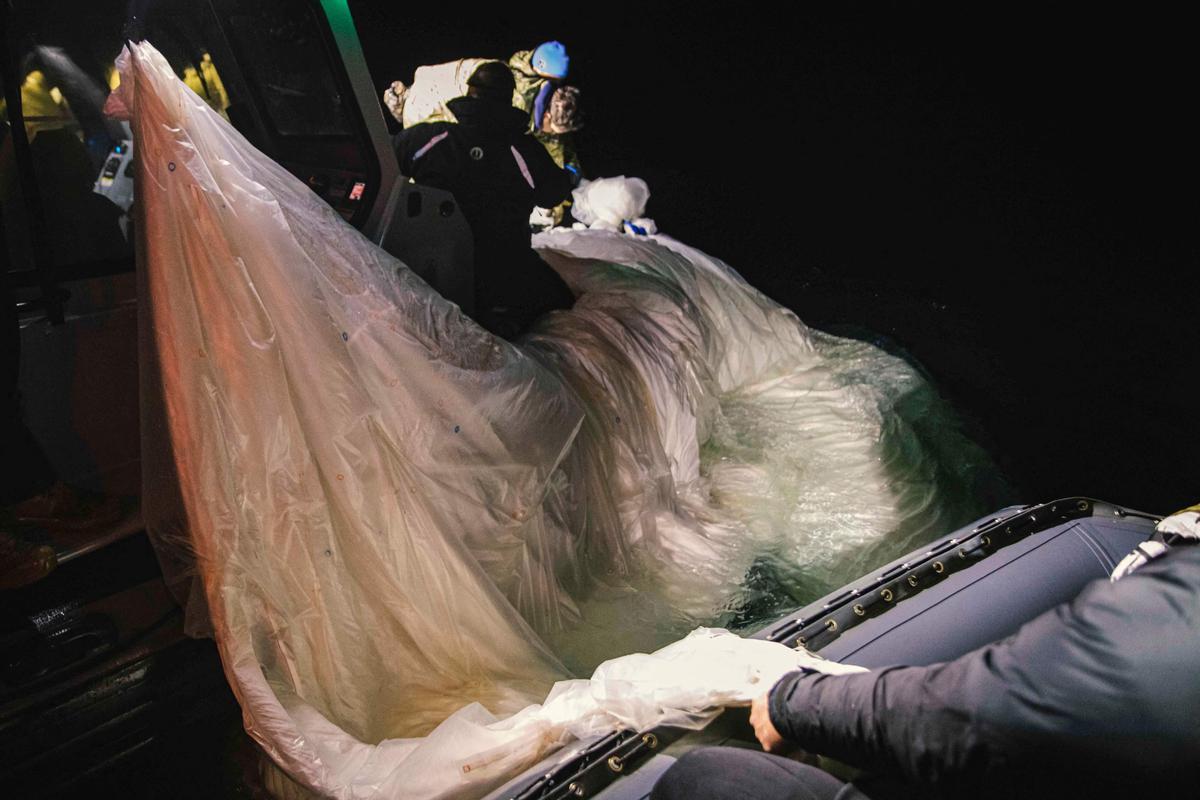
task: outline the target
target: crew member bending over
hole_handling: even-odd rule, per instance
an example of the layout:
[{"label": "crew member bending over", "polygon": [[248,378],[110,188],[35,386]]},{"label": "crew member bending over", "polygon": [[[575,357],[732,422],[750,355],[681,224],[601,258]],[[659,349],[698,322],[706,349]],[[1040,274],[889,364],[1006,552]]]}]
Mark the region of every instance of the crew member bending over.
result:
[{"label": "crew member bending over", "polygon": [[398,134],[394,141],[402,172],[420,184],[453,192],[472,230],[475,250],[475,300],[477,321],[495,334],[512,339],[536,318],[550,310],[571,307],[574,297],[558,275],[535,254],[530,245],[529,219],[533,206],[553,207],[565,199],[572,188],[569,174],[554,163],[543,146],[527,133],[528,116],[512,105],[515,82],[509,68],[497,61],[482,64],[468,80],[468,94],[447,103],[458,123],[437,122],[414,125]]}]

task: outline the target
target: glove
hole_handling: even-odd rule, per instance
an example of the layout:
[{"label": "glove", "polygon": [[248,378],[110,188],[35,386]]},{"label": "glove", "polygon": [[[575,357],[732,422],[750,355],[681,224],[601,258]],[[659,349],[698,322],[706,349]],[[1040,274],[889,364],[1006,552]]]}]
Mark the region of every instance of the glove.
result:
[{"label": "glove", "polygon": [[395,81],[383,92],[383,101],[385,106],[394,118],[399,122],[403,123],[403,114],[404,102],[408,87],[402,81]]},{"label": "glove", "polygon": [[555,224],[553,209],[547,209],[535,206],[531,213],[529,220],[530,227],[532,231],[538,232],[552,228]]}]

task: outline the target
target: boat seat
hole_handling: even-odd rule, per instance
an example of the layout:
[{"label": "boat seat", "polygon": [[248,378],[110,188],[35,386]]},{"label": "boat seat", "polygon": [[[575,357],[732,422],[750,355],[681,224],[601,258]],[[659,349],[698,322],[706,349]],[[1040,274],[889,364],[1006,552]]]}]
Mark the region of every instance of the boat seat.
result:
[{"label": "boat seat", "polygon": [[384,250],[398,258],[444,297],[455,303],[468,315],[474,314],[474,260],[472,232],[453,194],[447,191],[404,181],[396,183],[383,211],[384,221],[375,240]]}]

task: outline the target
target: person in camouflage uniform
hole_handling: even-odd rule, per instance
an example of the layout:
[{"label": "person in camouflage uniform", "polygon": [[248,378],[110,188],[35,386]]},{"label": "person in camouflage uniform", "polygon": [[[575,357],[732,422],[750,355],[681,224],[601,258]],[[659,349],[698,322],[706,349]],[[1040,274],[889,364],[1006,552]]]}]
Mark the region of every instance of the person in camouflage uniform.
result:
[{"label": "person in camouflage uniform", "polygon": [[[560,84],[568,73],[569,59],[564,46],[556,40],[542,44],[532,50],[519,51],[510,57],[508,65],[515,78],[514,105],[530,114],[530,131],[545,147],[557,165],[571,173],[577,182],[582,176],[582,170],[572,135],[582,125],[578,88]],[[548,216],[554,225],[560,225],[572,201],[568,200],[548,211]]]},{"label": "person in camouflage uniform", "polygon": [[[551,41],[534,50],[519,51],[511,56],[507,63],[515,79],[514,105],[530,114],[530,129],[543,143],[560,167],[569,168],[569,164],[579,164],[570,135],[581,126],[580,122],[577,88],[560,84],[566,75],[567,59],[561,45]],[[560,50],[562,54],[559,69],[548,68],[537,58],[542,49]]]}]

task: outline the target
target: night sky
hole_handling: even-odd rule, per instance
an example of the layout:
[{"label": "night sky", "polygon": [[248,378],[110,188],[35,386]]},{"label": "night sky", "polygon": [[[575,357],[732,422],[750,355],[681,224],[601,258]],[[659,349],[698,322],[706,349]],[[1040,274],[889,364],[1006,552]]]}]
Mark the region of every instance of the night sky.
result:
[{"label": "night sky", "polygon": [[465,56],[504,56],[552,37],[567,43],[589,120],[578,140],[585,169],[592,177],[625,174],[646,178],[653,193],[648,211],[663,231],[725,259],[757,287],[819,328],[873,338],[915,359],[956,405],[1028,503],[1079,493],[1163,514],[1200,500],[1200,439],[1195,426],[1197,406],[1196,221],[1195,53],[1182,18],[998,5],[985,10],[891,3],[798,4],[784,16],[728,7],[716,14],[689,3],[579,11],[568,6],[505,19],[416,11],[408,4],[351,2],[378,88],[395,78],[410,81],[415,67]]}]

